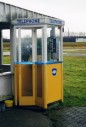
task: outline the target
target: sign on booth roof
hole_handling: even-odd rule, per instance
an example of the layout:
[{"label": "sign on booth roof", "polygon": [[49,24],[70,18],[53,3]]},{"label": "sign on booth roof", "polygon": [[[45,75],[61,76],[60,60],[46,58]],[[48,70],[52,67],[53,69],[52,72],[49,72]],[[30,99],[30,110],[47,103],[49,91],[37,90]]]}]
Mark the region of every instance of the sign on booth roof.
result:
[{"label": "sign on booth roof", "polygon": [[56,25],[60,25],[60,26],[64,25],[64,21],[59,19],[51,18],[30,18],[32,19],[28,18],[23,18],[25,19],[21,18],[16,20],[15,21],[14,19],[13,24],[18,25],[38,25],[43,24]]}]

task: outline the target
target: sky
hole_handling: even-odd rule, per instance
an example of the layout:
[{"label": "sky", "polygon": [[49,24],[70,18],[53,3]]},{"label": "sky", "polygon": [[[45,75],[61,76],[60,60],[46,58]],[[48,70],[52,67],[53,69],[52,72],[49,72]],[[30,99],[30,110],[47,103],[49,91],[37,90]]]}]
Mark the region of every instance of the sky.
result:
[{"label": "sky", "polygon": [[47,15],[62,19],[63,20],[65,21],[65,25],[64,30],[67,31],[68,31],[68,28],[70,32],[85,32],[86,34],[86,0],[0,0],[0,2],[3,2],[11,4],[17,6],[33,11],[41,13]]}]

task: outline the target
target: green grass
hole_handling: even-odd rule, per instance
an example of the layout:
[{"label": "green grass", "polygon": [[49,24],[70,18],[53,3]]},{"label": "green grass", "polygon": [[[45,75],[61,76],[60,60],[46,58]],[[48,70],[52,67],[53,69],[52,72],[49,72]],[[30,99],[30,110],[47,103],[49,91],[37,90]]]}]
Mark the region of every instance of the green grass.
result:
[{"label": "green grass", "polygon": [[10,64],[10,56],[4,56],[3,59],[3,64]]},{"label": "green grass", "polygon": [[[4,42],[3,45],[3,52],[10,52],[10,43],[8,42]],[[10,56],[3,56],[3,64],[10,64]]]},{"label": "green grass", "polygon": [[67,106],[86,106],[86,57],[73,57],[65,56],[64,59],[64,82],[63,80],[64,84],[64,105]]}]

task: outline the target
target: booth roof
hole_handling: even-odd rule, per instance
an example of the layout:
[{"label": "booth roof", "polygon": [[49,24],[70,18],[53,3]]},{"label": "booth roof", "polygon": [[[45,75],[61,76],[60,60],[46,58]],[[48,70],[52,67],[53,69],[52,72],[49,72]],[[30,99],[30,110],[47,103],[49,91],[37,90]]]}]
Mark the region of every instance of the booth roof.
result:
[{"label": "booth roof", "polygon": [[57,25],[61,26],[65,24],[65,22],[63,20],[55,18],[19,18],[15,20],[11,23],[14,25],[42,25],[40,24],[44,25],[43,24],[53,25]]}]

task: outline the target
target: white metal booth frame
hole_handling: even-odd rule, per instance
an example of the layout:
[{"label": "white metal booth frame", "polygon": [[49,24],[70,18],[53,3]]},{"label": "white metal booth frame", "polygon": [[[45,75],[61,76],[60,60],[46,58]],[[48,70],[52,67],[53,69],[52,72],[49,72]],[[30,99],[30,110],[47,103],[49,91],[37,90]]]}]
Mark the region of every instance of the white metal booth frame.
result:
[{"label": "white metal booth frame", "polygon": [[[37,46],[36,41],[37,43],[36,36],[36,29],[38,28],[42,28],[43,32],[42,45],[43,45],[42,48],[42,62],[45,62],[46,64],[47,60],[47,27],[50,26],[58,26],[60,30],[60,35],[61,49],[63,46],[63,40],[62,36],[64,24],[64,21],[59,19],[51,18],[34,18],[30,19],[19,19],[15,20],[12,22],[13,26],[11,30],[12,32],[11,38],[13,43],[12,47],[13,46],[12,50],[13,48],[13,56],[12,54],[13,59],[12,64],[13,62],[12,69],[10,70],[14,71],[12,70],[13,68],[14,62],[22,62],[21,59],[21,29],[32,29],[32,62],[37,62],[37,49],[36,51],[37,47],[36,49]],[[20,45],[19,48],[18,52],[19,56],[19,61],[17,61],[16,47],[16,29],[18,29],[18,41],[17,43]],[[63,55],[62,56],[63,51],[62,48],[60,53],[62,57]],[[63,61],[63,58],[59,57],[61,60],[58,61]]]},{"label": "white metal booth frame", "polygon": [[[63,45],[62,36],[64,24],[64,21],[59,19],[51,18],[33,18],[31,19],[19,19],[15,20],[12,22],[13,26],[11,30],[12,30],[12,38],[13,46],[12,44],[13,54],[13,60],[11,65],[12,67],[12,71],[16,73],[14,73],[15,84],[13,84],[15,89],[14,95],[15,101],[15,105],[36,105],[42,107],[47,108],[47,104],[60,100],[64,101],[63,100],[63,95],[62,70],[63,52]],[[25,60],[25,62],[22,58],[22,45],[21,40],[22,42],[21,31],[23,29],[30,29],[32,33],[32,60]],[[42,49],[41,60],[40,62],[37,58],[37,29],[41,29],[42,31]],[[51,54],[51,57],[48,61],[48,44],[47,46],[48,39],[47,35],[48,33],[47,28],[51,28],[50,35],[51,40],[54,39],[52,43],[53,45],[55,40],[56,43],[52,50],[53,56]],[[29,83],[27,75],[26,76],[26,78],[24,74],[21,74],[24,73],[28,70],[23,70],[28,67],[26,65],[32,65],[32,71],[28,73],[27,73],[29,77],[32,75],[30,83]],[[55,39],[55,27],[57,31],[57,27],[58,28],[60,32],[59,41],[56,37]],[[25,84],[29,85],[30,84],[32,84],[29,89],[28,91],[27,91],[27,90],[27,86],[25,86]],[[40,73],[42,75],[41,80],[36,77],[40,77]],[[48,88],[48,86],[50,83],[52,87]],[[50,69],[52,72],[47,73],[47,76],[46,74]],[[26,94],[28,92],[29,91],[31,95],[30,95]],[[58,75],[54,73],[58,73],[56,72],[57,70],[59,74]],[[41,89],[42,90],[40,90],[40,86],[42,83]],[[41,70],[43,72],[37,72]],[[53,82],[55,85],[53,88]],[[35,87],[39,87],[37,92],[37,88]],[[26,91],[26,93],[25,93],[21,91]],[[42,69],[39,69],[40,68],[40,64]],[[54,94],[54,92],[52,91],[55,91],[56,94]],[[23,66],[21,65],[25,65],[25,68]],[[32,90],[32,95],[31,93],[31,89]],[[40,91],[42,92],[40,94],[39,90]],[[38,67],[39,70],[37,70]],[[55,76],[54,77],[54,78],[51,77]],[[58,89],[58,91],[55,90]],[[17,32],[17,37],[16,35]],[[39,84],[38,86],[36,85]],[[14,71],[13,69],[14,67]],[[60,76],[60,80],[59,78]],[[58,82],[57,80],[58,78]],[[51,96],[50,94],[51,92]]]}]

